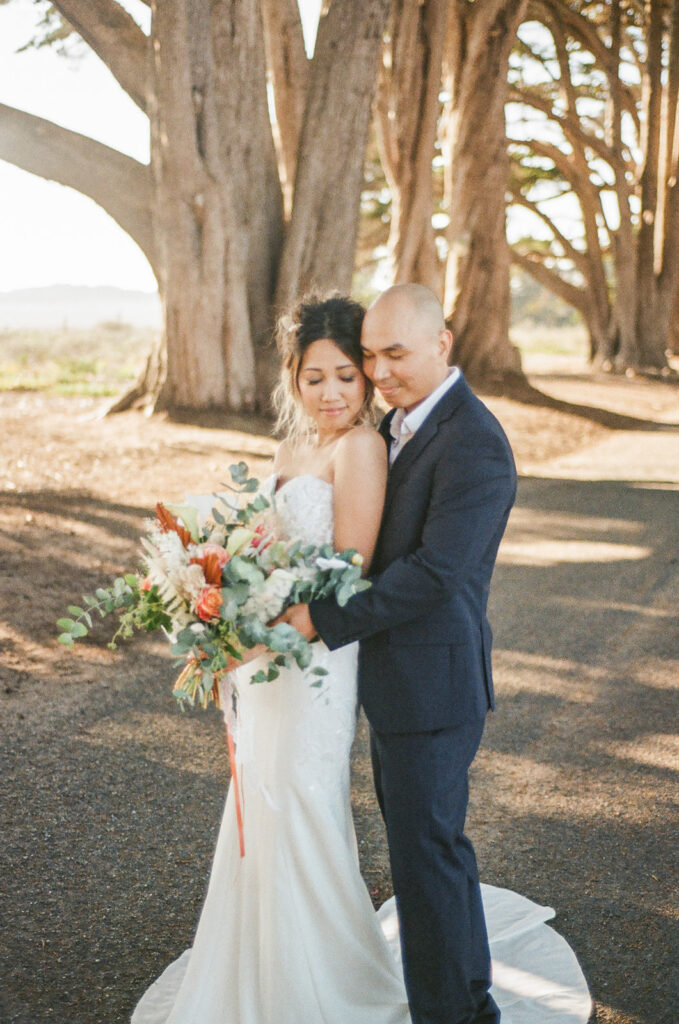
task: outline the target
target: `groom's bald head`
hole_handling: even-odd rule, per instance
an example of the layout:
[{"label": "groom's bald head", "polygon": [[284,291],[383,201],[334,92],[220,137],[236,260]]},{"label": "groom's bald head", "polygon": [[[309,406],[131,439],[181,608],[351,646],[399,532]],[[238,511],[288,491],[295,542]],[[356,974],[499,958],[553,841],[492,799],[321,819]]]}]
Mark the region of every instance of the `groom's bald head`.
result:
[{"label": "groom's bald head", "polygon": [[423,284],[405,283],[392,286],[375,299],[368,309],[367,317],[374,311],[379,314],[396,318],[412,320],[419,329],[436,334],[446,329],[443,311],[440,301],[434,292]]},{"label": "groom's bald head", "polygon": [[419,403],[443,381],[448,373],[448,359],[452,345],[452,335],[446,327],[442,307],[435,293],[425,286],[417,284],[399,284],[388,289],[373,302],[365,315],[361,337],[364,371],[378,389],[388,404],[408,409]]}]

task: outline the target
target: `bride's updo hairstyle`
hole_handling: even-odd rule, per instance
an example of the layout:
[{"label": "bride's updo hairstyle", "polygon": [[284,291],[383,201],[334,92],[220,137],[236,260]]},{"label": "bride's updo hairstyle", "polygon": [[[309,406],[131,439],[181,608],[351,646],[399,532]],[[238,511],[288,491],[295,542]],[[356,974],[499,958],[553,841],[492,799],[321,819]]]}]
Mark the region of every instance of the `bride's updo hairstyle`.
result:
[{"label": "bride's updo hairstyle", "polygon": [[[338,294],[321,297],[313,294],[305,297],[291,310],[279,319],[276,329],[276,342],[282,360],[281,377],[273,395],[273,401],[277,414],[276,432],[289,438],[300,439],[312,436],[315,425],[304,409],[299,388],[299,373],[306,350],[316,341],[326,339],[332,341],[361,372],[362,356],[360,342],[361,331],[365,310],[358,302]],[[357,422],[372,422],[374,389],[373,383],[366,378],[366,395]]]}]

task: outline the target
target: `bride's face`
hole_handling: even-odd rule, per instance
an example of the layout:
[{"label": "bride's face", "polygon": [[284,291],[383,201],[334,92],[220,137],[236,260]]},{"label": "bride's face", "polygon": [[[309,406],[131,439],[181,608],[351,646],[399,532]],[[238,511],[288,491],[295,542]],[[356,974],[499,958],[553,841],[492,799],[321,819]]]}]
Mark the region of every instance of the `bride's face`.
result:
[{"label": "bride's face", "polygon": [[301,400],[307,414],[312,417],[317,426],[319,437],[327,437],[344,431],[359,420],[366,393],[366,379],[357,365],[330,339],[319,339],[309,345],[300,364],[297,383]]}]

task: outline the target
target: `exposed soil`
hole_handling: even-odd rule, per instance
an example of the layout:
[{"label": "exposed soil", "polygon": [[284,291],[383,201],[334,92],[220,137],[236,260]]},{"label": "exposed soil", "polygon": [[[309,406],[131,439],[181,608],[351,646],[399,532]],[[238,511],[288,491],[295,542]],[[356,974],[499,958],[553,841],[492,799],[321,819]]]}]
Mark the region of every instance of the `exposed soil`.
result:
[{"label": "exposed soil", "polygon": [[[227,782],[227,758],[220,716],[214,711],[180,714],[170,695],[173,666],[164,644],[151,636],[110,653],[106,623],[70,653],[56,643],[55,621],[73,601],[137,562],[137,540],[155,501],[216,489],[233,462],[245,459],[257,475],[265,476],[276,444],[266,437],[213,425],[196,426],[132,413],[98,419],[101,400],[49,397],[37,392],[0,393],[0,713],[4,795],[1,820],[0,1024],[121,1024],[153,978],[190,943],[203,898]],[[679,642],[675,620],[679,587],[679,389],[676,384],[589,376],[577,364],[536,362],[531,383],[572,408],[547,408],[502,398],[487,399],[510,435],[522,476],[520,494],[498,565],[492,598],[498,702],[474,768],[469,825],[485,881],[516,889],[558,911],[555,926],[572,944],[589,979],[601,1024],[675,1024],[677,993],[670,991],[678,914],[670,878],[679,840],[676,802]],[[367,761],[365,723],[361,723],[353,761],[355,810],[363,870],[376,904],[390,894],[388,862]],[[611,418],[589,415],[586,406],[609,412]]]}]

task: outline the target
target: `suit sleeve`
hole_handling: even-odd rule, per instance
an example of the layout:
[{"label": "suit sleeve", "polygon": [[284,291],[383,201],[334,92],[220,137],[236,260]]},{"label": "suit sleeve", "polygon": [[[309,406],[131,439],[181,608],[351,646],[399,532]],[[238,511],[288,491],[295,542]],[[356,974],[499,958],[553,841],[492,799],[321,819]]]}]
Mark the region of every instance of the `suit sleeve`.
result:
[{"label": "suit sleeve", "polygon": [[322,599],[310,603],[310,614],[316,630],[329,648],[333,649],[400,625],[425,614],[451,598],[471,574],[502,531],[515,496],[516,476],[511,456],[499,438],[493,437],[483,450],[467,455],[464,475],[457,466],[443,459],[437,467],[420,545],[414,552],[392,562],[385,571],[371,579],[371,588],[356,595],[341,609],[333,599]]}]

